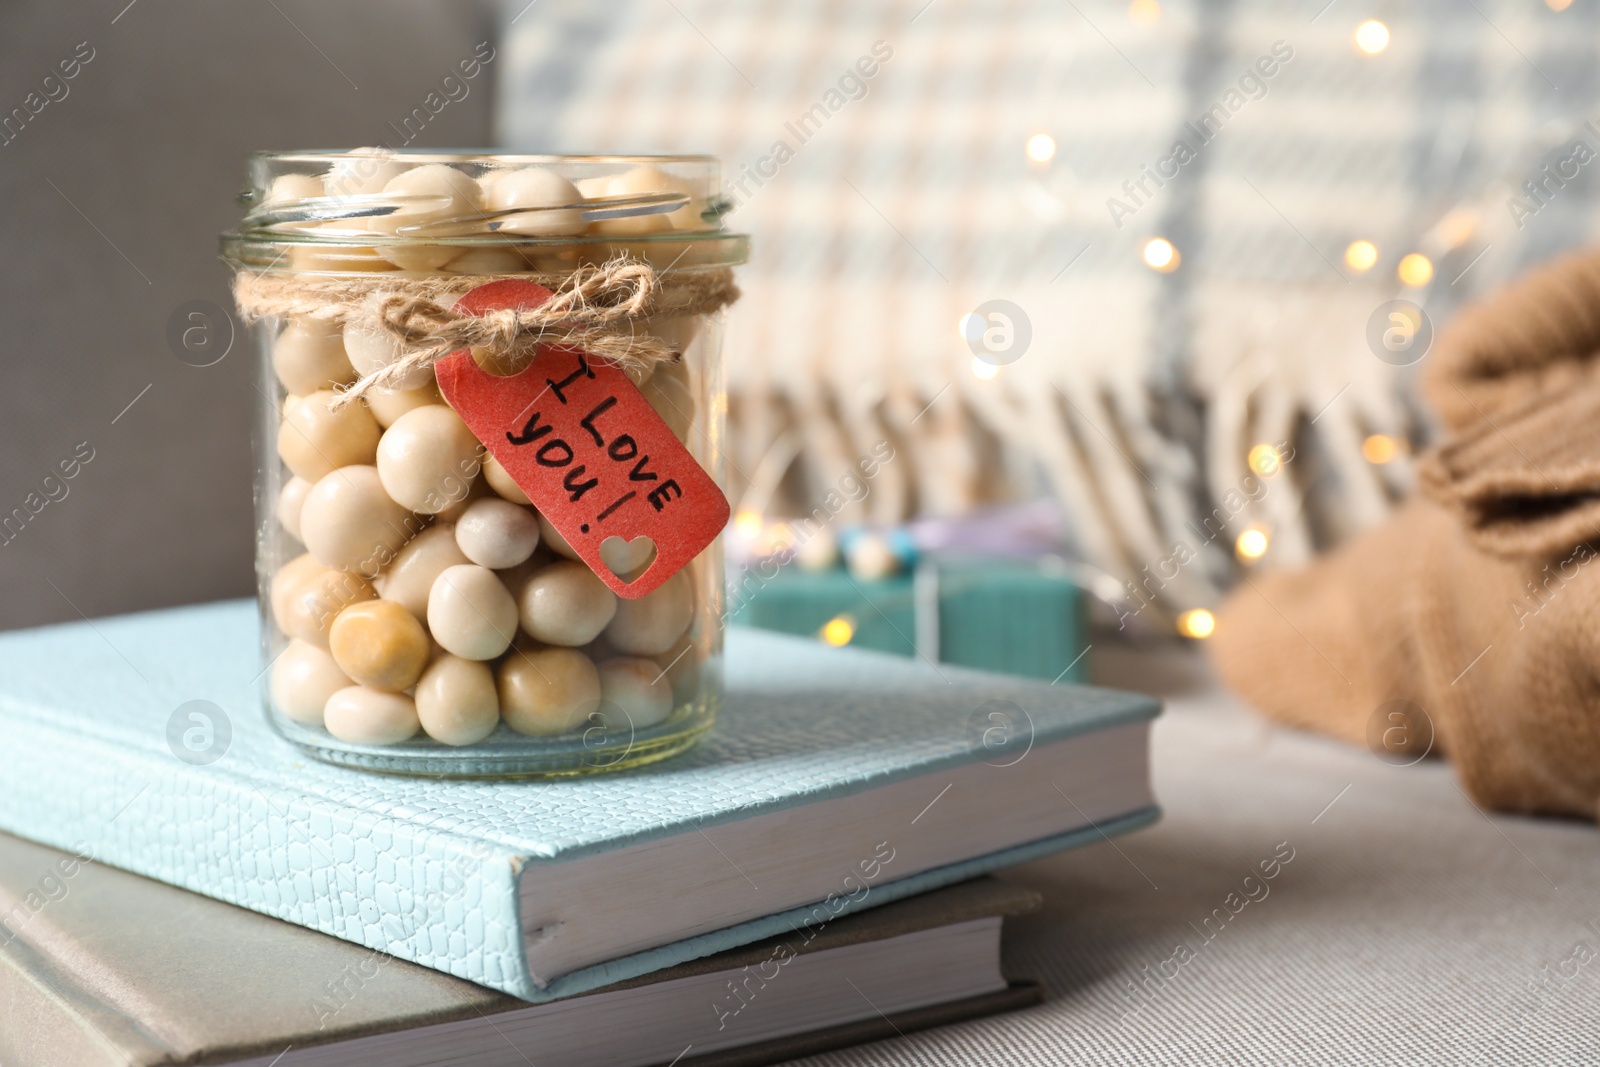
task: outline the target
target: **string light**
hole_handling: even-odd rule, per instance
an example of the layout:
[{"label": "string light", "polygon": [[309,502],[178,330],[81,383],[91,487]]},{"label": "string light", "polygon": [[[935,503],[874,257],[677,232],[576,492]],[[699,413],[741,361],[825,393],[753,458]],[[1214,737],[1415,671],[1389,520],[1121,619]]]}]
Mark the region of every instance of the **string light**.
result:
[{"label": "string light", "polygon": [[1365,438],[1362,445],[1362,455],[1370,463],[1377,465],[1385,464],[1393,460],[1400,450],[1400,445],[1395,438],[1381,434],[1374,434]]},{"label": "string light", "polygon": [[1206,609],[1198,608],[1182,612],[1177,619],[1177,629],[1181,635],[1195,639],[1205,639],[1215,631],[1216,623],[1214,615]]},{"label": "string light", "polygon": [[1158,0],[1131,0],[1128,9],[1128,13],[1130,20],[1139,25],[1152,25],[1160,19],[1161,9]]},{"label": "string light", "polygon": [[1260,443],[1251,448],[1247,456],[1248,466],[1257,473],[1264,476],[1270,476],[1277,473],[1282,465],[1281,455],[1273,445],[1265,443]]},{"label": "string light", "polygon": [[1430,258],[1420,253],[1411,253],[1402,258],[1398,266],[1397,273],[1400,281],[1407,286],[1417,288],[1427,285],[1433,276],[1434,268]]},{"label": "string light", "polygon": [[1053,159],[1057,150],[1057,145],[1053,137],[1047,133],[1040,132],[1032,135],[1026,143],[1026,153],[1028,158],[1035,163],[1046,163]]},{"label": "string light", "polygon": [[1390,42],[1390,32],[1383,22],[1376,20],[1367,20],[1358,25],[1355,32],[1355,42],[1358,49],[1366,55],[1375,55],[1385,50]]},{"label": "string light", "polygon": [[847,616],[841,615],[830,620],[821,628],[820,635],[822,640],[830,646],[841,647],[850,643],[855,633],[855,626],[852,620]]},{"label": "string light", "polygon": [[1258,527],[1249,527],[1240,533],[1236,541],[1236,552],[1241,559],[1252,561],[1260,559],[1266,552],[1269,546],[1269,537],[1265,530]]},{"label": "string light", "polygon": [[1146,265],[1159,272],[1165,273],[1174,270],[1179,266],[1181,259],[1179,252],[1170,241],[1160,237],[1149,240],[1143,247],[1142,257]]},{"label": "string light", "polygon": [[1344,260],[1347,266],[1358,273],[1368,271],[1378,260],[1378,250],[1372,242],[1363,239],[1352,242],[1346,249],[1344,255]]}]

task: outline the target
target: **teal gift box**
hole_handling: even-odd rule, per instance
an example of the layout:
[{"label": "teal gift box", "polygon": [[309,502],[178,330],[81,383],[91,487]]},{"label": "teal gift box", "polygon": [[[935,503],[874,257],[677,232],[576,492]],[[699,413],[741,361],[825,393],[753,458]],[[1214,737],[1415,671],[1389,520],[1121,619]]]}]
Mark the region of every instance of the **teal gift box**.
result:
[{"label": "teal gift box", "polygon": [[876,580],[859,579],[842,568],[808,573],[791,564],[766,577],[759,566],[746,572],[729,593],[729,620],[731,625],[755,627],[886,652],[1038,679],[1088,683],[1087,613],[1081,590],[1068,579],[1033,565],[1003,561],[923,562],[912,573]]}]

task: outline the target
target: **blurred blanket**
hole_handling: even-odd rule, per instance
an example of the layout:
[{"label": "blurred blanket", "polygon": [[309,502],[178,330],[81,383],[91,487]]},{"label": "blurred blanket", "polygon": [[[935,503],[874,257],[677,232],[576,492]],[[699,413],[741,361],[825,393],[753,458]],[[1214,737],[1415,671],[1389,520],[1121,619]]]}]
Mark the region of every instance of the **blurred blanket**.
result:
[{"label": "blurred blanket", "polygon": [[1221,612],[1210,650],[1226,682],[1274,718],[1370,745],[1386,759],[1409,748],[1419,758],[1431,742],[1455,764],[1467,793],[1487,808],[1596,817],[1600,791],[1600,567],[1592,566],[1600,536],[1600,250],[1563,257],[1461,316],[1443,340],[1424,380],[1426,397],[1447,428],[1443,441],[1421,461],[1423,491],[1391,520],[1304,571],[1263,576],[1238,589]]},{"label": "blurred blanket", "polygon": [[[730,475],[737,506],[779,515],[808,514],[879,441],[896,445],[896,458],[839,520],[889,521],[962,511],[993,500],[1052,493],[1066,506],[1078,555],[1170,608],[1208,604],[1237,577],[1233,540],[1248,525],[1271,532],[1267,565],[1292,565],[1382,519],[1412,481],[1405,452],[1381,466],[1362,458],[1365,437],[1422,435],[1406,386],[1415,372],[1375,356],[1367,329],[1383,303],[1404,294],[1442,325],[1455,305],[1557,249],[1595,237],[1595,166],[1570,159],[1584,120],[1600,112],[1600,6],[1505,0],[1385,6],[1388,47],[1363,55],[1353,35],[1374,10],[1319,0],[826,0],[805,2],[511,0],[500,71],[501,140],[514,149],[580,152],[709,152],[722,158],[730,224],[755,238],[729,331]],[[1253,445],[1288,441],[1298,459],[1213,536],[1196,536],[1192,524],[1238,494]],[[1013,347],[986,365],[959,329],[964,317],[997,300],[1011,305]],[[1431,259],[1432,277],[1404,288],[1395,268],[1414,251]],[[1176,252],[1153,269],[1144,251],[1157,238]],[[1372,244],[1371,262],[1345,253],[1358,240]]]}]

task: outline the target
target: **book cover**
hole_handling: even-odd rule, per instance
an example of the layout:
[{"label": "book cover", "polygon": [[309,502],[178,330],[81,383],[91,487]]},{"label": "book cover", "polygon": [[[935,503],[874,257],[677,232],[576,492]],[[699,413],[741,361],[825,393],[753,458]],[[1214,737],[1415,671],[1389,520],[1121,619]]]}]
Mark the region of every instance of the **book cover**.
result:
[{"label": "book cover", "polygon": [[[240,601],[56,626],[0,636],[0,732],[7,740],[7,771],[0,779],[0,828],[65,850],[87,849],[97,860],[368,946],[535,1002],[561,998],[816,922],[815,900],[793,900],[782,885],[751,883],[743,918],[537,982],[527,960],[528,939],[542,936],[518,892],[522,874],[666,838],[683,841],[679,863],[732,878],[739,865],[717,847],[717,837],[744,820],[857,796],[887,784],[985,763],[985,709],[1002,700],[1026,715],[1029,748],[1146,721],[1158,711],[1154,700],[1128,694],[1022,681],[751,631],[728,634],[726,695],[716,730],[686,756],[628,773],[541,782],[442,781],[378,775],[316,763],[274,735],[260,711],[255,603]],[[868,892],[853,891],[845,869],[823,915],[834,917],[1144,825],[1158,815],[1142,782],[1135,811],[1094,808],[1089,783],[1050,782],[1085,817],[1079,829],[1033,839],[1028,828],[997,820],[992,839],[955,862],[919,869],[910,857],[936,838],[957,800],[929,794],[926,811],[895,812]],[[213,733],[200,755],[183,743],[194,701],[205,701]],[[1001,797],[1036,762],[994,766],[990,794]],[[618,898],[647,912],[663,903],[647,886],[629,886]]]}]

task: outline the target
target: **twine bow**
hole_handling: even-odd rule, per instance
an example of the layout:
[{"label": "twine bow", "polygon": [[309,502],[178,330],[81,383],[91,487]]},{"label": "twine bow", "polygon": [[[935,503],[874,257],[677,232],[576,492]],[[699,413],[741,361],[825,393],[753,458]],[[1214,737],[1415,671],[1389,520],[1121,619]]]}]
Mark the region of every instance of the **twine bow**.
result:
[{"label": "twine bow", "polygon": [[599,266],[585,265],[565,275],[519,275],[552,289],[552,297],[537,308],[493,310],[479,315],[455,311],[453,303],[465,292],[504,276],[465,276],[398,279],[381,274],[328,276],[240,272],[235,281],[235,299],[246,323],[270,316],[307,318],[343,327],[355,323],[382,330],[403,344],[405,354],[344,388],[331,406],[340,408],[373,389],[389,388],[412,372],[462,348],[484,348],[517,370],[529,360],[539,345],[569,345],[629,370],[681,358],[674,346],[638,326],[651,317],[710,313],[738,299],[730,269],[673,273],[670,283],[649,264],[622,257]]}]

